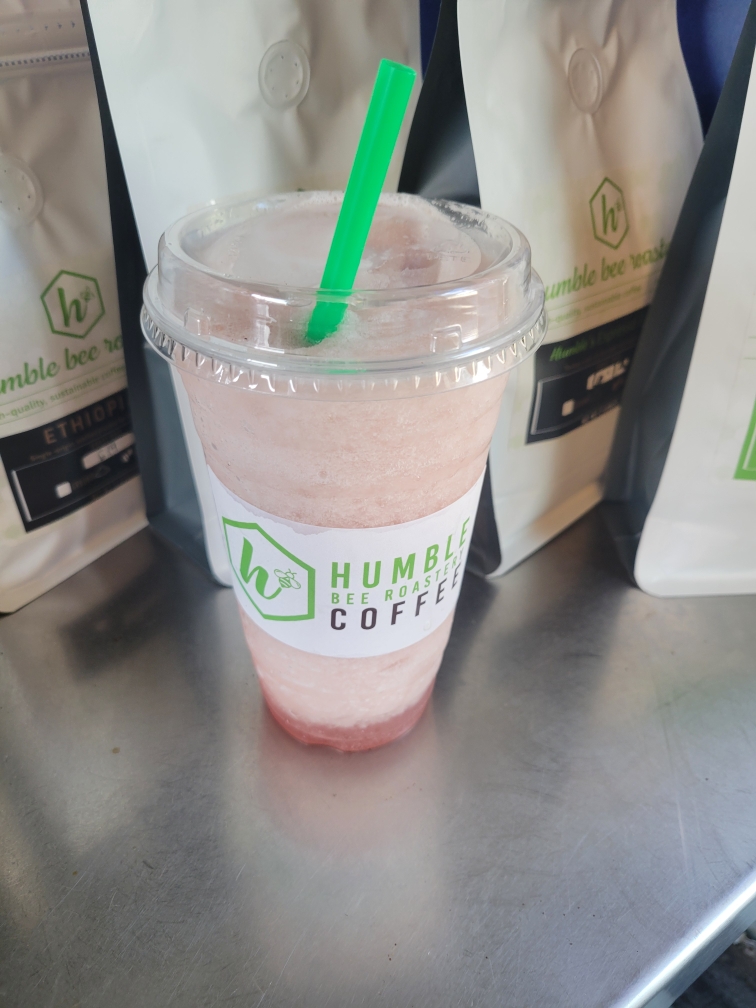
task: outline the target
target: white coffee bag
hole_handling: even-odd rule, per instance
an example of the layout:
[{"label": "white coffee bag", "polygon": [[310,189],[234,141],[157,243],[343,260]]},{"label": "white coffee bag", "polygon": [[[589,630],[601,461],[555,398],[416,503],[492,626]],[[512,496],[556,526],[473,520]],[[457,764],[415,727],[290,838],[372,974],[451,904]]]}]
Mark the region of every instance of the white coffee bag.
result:
[{"label": "white coffee bag", "polygon": [[[670,284],[669,296],[677,292],[677,307],[670,330],[683,336],[689,326],[695,339],[682,398],[658,485],[643,526],[633,569],[638,585],[651,594],[662,596],[739,594],[756,592],[756,312],[756,278],[754,240],[756,233],[756,201],[753,184],[756,168],[756,62],[753,57],[756,34],[756,9],[752,8],[711,128],[696,180],[708,166],[708,177],[700,182],[720,197],[712,219],[690,201],[685,204],[697,226],[688,245],[716,242],[707,285],[703,266],[695,273],[691,268],[683,285]],[[690,287],[697,297],[705,288],[705,298],[696,329]],[[741,108],[742,116],[734,159],[729,151]],[[683,365],[685,354],[680,346],[666,355]],[[726,201],[717,237],[718,212],[725,193]],[[659,415],[669,415],[674,406],[668,402]],[[645,479],[653,485],[653,464]],[[741,96],[748,81],[744,104]],[[708,265],[702,253],[699,262]]]},{"label": "white coffee bag", "polygon": [[[370,0],[220,0],[89,0],[88,5],[110,109],[148,270],[156,264],[158,239],[169,224],[199,205],[237,193],[250,192],[261,195],[299,189],[344,189],[379,62],[384,57],[420,68],[419,0],[384,0],[378,7]],[[174,383],[200,501],[209,561],[217,580],[231,584],[226,551],[220,540],[206,468],[182,385]],[[396,188],[408,125],[397,148],[385,187]]]},{"label": "white coffee bag", "polygon": [[650,300],[702,142],[699,116],[679,45],[675,0],[534,0],[525,4],[496,0],[458,0],[458,20],[462,69],[482,206],[517,224],[532,244],[533,263],[545,282],[550,327],[544,347],[515,374],[507,389],[490,456],[491,487],[501,559],[493,573],[505,572],[601,500],[603,473],[612,438],[620,397],[646,307]]},{"label": "white coffee bag", "polygon": [[80,10],[75,0],[42,3],[2,1],[0,5],[0,409],[0,611],[11,612],[58,583],[145,525],[145,519],[128,405],[99,114]]}]

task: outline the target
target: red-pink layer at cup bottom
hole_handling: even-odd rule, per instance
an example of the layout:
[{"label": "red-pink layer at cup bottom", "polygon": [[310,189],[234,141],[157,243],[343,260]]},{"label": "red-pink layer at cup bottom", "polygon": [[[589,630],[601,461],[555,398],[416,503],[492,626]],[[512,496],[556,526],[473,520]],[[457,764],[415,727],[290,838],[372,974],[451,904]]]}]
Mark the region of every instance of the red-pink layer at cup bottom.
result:
[{"label": "red-pink layer at cup bottom", "polygon": [[267,694],[261,681],[262,692],[271,713],[280,726],[296,739],[307,744],[330,746],[338,750],[349,752],[365,751],[382,746],[408,733],[420,719],[431,695],[435,681],[435,677],[418,701],[401,713],[385,720],[368,726],[343,727],[315,724],[294,719],[275,704]]}]

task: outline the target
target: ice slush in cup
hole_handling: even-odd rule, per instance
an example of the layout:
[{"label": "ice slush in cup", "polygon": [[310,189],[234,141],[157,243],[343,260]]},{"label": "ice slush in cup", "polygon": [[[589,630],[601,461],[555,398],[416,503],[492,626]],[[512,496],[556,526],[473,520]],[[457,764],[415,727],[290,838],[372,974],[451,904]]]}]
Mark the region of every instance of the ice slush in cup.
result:
[{"label": "ice slush in cup", "polygon": [[[348,292],[317,291],[343,195],[317,192],[230,201],[195,212],[172,226],[161,240],[158,265],[146,283],[143,327],[150,344],[179,370],[204,449],[246,636],[266,701],[275,719],[297,739],[347,750],[370,749],[400,736],[416,724],[427,702],[447,643],[463,574],[490,442],[509,371],[537,348],[545,333],[544,297],[524,236],[503,220],[469,206],[405,195],[382,195],[354,287]],[[306,337],[316,298],[347,306],[335,333],[313,345]]]}]

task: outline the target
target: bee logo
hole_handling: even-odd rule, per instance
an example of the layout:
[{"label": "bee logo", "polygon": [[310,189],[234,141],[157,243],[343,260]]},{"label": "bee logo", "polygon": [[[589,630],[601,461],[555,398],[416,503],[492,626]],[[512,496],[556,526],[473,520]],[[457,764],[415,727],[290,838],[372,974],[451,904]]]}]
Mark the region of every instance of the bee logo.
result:
[{"label": "bee logo", "polygon": [[299,589],[301,586],[296,577],[295,572],[291,570],[283,571],[275,568],[274,573],[278,578],[280,588],[290,588]]},{"label": "bee logo", "polygon": [[277,542],[256,523],[237,522],[223,516],[223,525],[228,554],[237,584],[237,589],[241,591],[248,602],[264,620],[285,621],[311,620],[316,618],[315,605],[315,569]]}]

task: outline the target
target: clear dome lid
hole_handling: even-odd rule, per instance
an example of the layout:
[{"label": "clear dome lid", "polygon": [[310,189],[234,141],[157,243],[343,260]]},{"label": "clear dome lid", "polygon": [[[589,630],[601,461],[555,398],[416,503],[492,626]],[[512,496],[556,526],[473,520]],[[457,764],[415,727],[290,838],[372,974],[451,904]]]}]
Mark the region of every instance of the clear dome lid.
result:
[{"label": "clear dome lid", "polygon": [[[145,334],[155,349],[178,366],[213,380],[260,392],[332,398],[416,395],[473,383],[510,369],[535,351],[546,331],[543,286],[531,267],[529,243],[517,229],[497,217],[470,206],[402,194],[382,195],[353,290],[325,292],[317,287],[341,203],[342,193],[300,192],[259,199],[239,197],[195,211],[169,228],[160,242],[158,265],[146,282],[142,321]],[[336,332],[318,344],[308,344],[305,332],[317,299],[345,304],[343,320]]]}]

